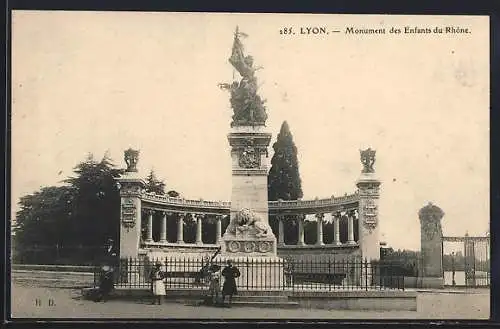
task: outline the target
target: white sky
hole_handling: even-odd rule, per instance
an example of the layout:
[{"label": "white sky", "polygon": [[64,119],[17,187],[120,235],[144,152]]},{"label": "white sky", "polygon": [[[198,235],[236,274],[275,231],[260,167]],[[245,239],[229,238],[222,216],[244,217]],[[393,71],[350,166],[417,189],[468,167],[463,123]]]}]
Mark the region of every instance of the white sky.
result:
[{"label": "white sky", "polygon": [[[222,200],[231,199],[231,165],[227,136],[232,113],[227,92],[217,89],[218,82],[231,82],[233,71],[228,62],[236,24],[250,37],[243,40],[247,51],[263,69],[259,71],[260,93],[267,101],[269,131],[273,133],[272,144],[283,120],[287,120],[298,148],[304,199],[352,193],[360,170],[359,149],[369,147],[377,149],[376,171],[382,182],[380,213],[382,238],[395,248],[419,249],[420,245],[418,210],[430,201],[444,209],[443,227],[445,235],[484,235],[489,226],[489,31],[487,17],[364,16],[352,15],[217,14],[95,12],[13,12],[12,70],[12,202],[42,186],[53,185],[72,174],[72,168],[92,151],[99,159],[107,149],[117,165],[124,166],[122,151],[129,147],[140,149],[139,169],[145,176],[152,167],[167,184],[167,189],[176,189],[188,198]],[[284,36],[279,34],[280,27],[323,26],[344,31],[346,27],[402,27],[406,25],[423,27],[448,26],[470,27],[472,34],[412,35],[362,35]]]}]

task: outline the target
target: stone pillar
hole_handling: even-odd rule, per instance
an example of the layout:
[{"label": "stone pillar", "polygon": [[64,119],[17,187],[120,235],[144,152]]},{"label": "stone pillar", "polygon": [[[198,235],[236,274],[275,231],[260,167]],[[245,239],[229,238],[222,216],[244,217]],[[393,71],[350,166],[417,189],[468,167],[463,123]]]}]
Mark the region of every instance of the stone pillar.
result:
[{"label": "stone pillar", "polygon": [[422,288],[442,288],[444,285],[444,276],[442,264],[442,235],[441,220],[445,213],[438,207],[430,203],[428,205],[420,209],[418,214],[421,226],[421,251],[423,266]]},{"label": "stone pillar", "polygon": [[304,217],[303,215],[299,215],[297,216],[298,226],[298,241],[297,245],[303,246],[304,244],[305,246],[304,237]]},{"label": "stone pillar", "polygon": [[222,217],[221,215],[217,215],[216,218],[216,242],[214,243],[219,244],[220,244],[220,242],[222,234],[222,227],[221,220],[222,222]]},{"label": "stone pillar", "polygon": [[375,150],[369,149],[360,151],[361,160],[363,167],[360,177],[356,183],[358,188],[359,200],[358,207],[359,239],[358,243],[360,247],[362,258],[368,260],[380,260],[380,246],[379,227],[378,204],[380,188],[381,183],[376,176],[373,167],[375,160]]},{"label": "stone pillar", "polygon": [[139,257],[139,252],[141,247],[142,235],[141,229],[142,227],[142,195],[145,185],[144,181],[138,173],[137,167],[139,151],[131,149],[124,151],[124,158],[127,165],[127,169],[120,177],[116,179],[116,186],[120,193],[121,200],[120,209],[119,249],[117,253],[120,259],[119,273],[116,274],[119,276],[119,282],[140,282],[141,279],[138,273],[131,272],[131,269],[126,259]]},{"label": "stone pillar", "polygon": [[285,245],[284,236],[284,224],[283,222],[284,216],[277,216],[278,222],[278,244],[279,246],[283,246]]},{"label": "stone pillar", "polygon": [[196,227],[196,244],[199,245],[203,244],[202,237],[202,223],[203,215],[196,215],[197,224]]},{"label": "stone pillar", "polygon": [[317,237],[316,246],[317,244],[319,246],[324,245],[323,238],[323,222],[324,214],[322,213],[318,213],[317,215],[316,213],[317,223]]},{"label": "stone pillar", "polygon": [[341,245],[340,238],[340,224],[339,226],[340,218],[340,213],[335,213],[334,215],[333,213],[334,227],[334,239],[333,244],[336,245]]},{"label": "stone pillar", "polygon": [[177,242],[178,244],[182,244],[184,243],[183,234],[184,220],[185,214],[179,213],[178,215],[177,238]]},{"label": "stone pillar", "polygon": [[354,240],[354,215],[355,215],[353,211],[347,211],[346,213],[348,220],[348,237],[347,244],[352,245],[356,244],[356,242]]},{"label": "stone pillar", "polygon": [[[116,185],[120,192],[121,199],[120,224],[120,236],[119,251],[118,253],[120,258],[138,257],[141,238],[141,217],[142,213],[141,200],[141,192],[145,185],[145,183],[135,171],[128,170],[122,176],[116,179]],[[125,152],[127,158],[130,154],[130,149]]]},{"label": "stone pillar", "polygon": [[167,242],[167,213],[165,212],[162,213],[161,227],[160,238],[160,242],[165,243]]},{"label": "stone pillar", "polygon": [[153,220],[153,213],[155,213],[151,210],[147,210],[148,219],[147,224],[147,234],[145,242],[149,242],[147,243],[153,242]]}]

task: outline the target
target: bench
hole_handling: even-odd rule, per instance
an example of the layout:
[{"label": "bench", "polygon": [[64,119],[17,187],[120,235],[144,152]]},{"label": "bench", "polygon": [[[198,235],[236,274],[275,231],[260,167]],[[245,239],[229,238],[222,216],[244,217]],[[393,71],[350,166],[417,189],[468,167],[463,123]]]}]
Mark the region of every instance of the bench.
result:
[{"label": "bench", "polygon": [[325,273],[292,273],[291,275],[294,282],[295,283],[317,282],[318,283],[327,283],[337,285],[343,285],[343,280],[347,277],[346,273],[333,273],[329,274]]}]

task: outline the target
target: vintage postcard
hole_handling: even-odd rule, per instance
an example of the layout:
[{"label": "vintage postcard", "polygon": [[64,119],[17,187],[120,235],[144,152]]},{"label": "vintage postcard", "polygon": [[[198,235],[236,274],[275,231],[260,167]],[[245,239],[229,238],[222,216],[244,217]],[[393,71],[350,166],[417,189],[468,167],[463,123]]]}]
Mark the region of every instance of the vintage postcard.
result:
[{"label": "vintage postcard", "polygon": [[179,13],[167,12],[26,11],[12,11],[11,138],[12,318],[207,319],[488,319],[490,315],[489,160],[489,20],[487,16]]}]

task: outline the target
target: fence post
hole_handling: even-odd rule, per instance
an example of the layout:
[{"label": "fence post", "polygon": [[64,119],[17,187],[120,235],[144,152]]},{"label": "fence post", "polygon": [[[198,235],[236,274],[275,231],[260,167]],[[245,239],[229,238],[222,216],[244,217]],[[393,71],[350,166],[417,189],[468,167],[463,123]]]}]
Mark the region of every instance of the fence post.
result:
[{"label": "fence post", "polygon": [[249,287],[249,268],[250,264],[249,259],[250,258],[246,257],[245,261],[244,261],[246,273],[246,288],[248,291]]},{"label": "fence post", "polygon": [[366,257],[364,262],[365,264],[365,288],[367,292],[368,289],[368,264],[367,259]]},{"label": "fence post", "polygon": [[332,280],[331,271],[331,259],[329,256],[328,261],[328,283],[329,291],[331,291]]}]

